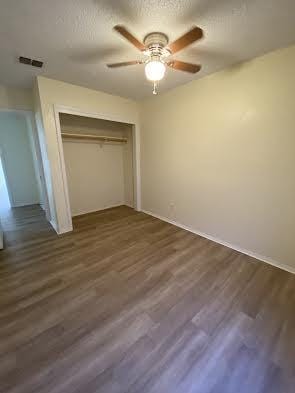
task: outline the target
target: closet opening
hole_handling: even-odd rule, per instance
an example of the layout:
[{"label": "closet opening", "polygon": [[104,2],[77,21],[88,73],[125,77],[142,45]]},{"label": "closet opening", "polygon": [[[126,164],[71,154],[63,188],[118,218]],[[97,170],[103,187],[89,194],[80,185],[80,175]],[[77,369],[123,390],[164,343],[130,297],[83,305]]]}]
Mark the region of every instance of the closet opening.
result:
[{"label": "closet opening", "polygon": [[59,113],[60,132],[61,136],[70,213],[71,217],[99,211],[123,205],[136,209],[136,187],[134,155],[135,148],[134,125],[126,123],[68,113]]}]

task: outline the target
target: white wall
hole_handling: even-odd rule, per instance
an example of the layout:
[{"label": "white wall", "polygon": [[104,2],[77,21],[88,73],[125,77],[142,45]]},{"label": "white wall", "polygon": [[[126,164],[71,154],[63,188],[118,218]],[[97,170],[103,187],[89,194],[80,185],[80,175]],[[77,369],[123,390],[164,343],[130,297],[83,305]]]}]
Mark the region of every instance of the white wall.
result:
[{"label": "white wall", "polygon": [[33,95],[31,89],[26,89],[7,87],[0,85],[0,109],[6,109],[29,110],[33,110]]},{"label": "white wall", "polygon": [[95,133],[95,135],[104,135],[118,137],[122,137],[125,135],[125,131],[129,129],[128,125],[123,123],[94,118],[61,113],[59,116],[62,130],[66,132],[83,133]]},{"label": "white wall", "polygon": [[142,102],[142,132],[141,145],[143,209],[164,217],[219,240],[295,271],[295,245],[294,241],[295,225],[295,113],[294,109],[295,73],[295,46],[264,56],[193,82]]},{"label": "white wall", "polygon": [[44,200],[42,181],[42,174],[43,174],[41,166],[42,166],[42,163],[40,155],[40,149],[37,135],[35,127],[35,124],[33,124],[33,118],[30,116],[26,116],[26,121],[28,132],[30,147],[32,154],[34,168],[37,185],[40,205],[44,207],[43,199]]},{"label": "white wall", "polygon": [[29,135],[30,131],[27,125],[27,121],[25,115],[9,112],[0,112],[0,145],[4,167],[8,184],[12,206],[21,206],[25,205],[36,204],[40,202],[40,197],[38,187]]},{"label": "white wall", "polygon": [[[6,212],[10,208],[10,204],[8,192],[6,182],[5,176],[2,165],[1,154],[1,149],[0,151],[0,217],[2,212]],[[0,223],[0,232],[1,230],[1,221]],[[1,244],[1,240],[0,238],[0,242]],[[1,235],[0,237],[1,239]]]},{"label": "white wall", "polygon": [[[138,123],[138,104],[131,100],[115,96],[58,81],[42,77],[38,77],[35,97],[37,101],[35,105],[36,109],[40,108],[39,115],[38,129],[43,133],[46,147],[47,161],[49,165],[50,179],[48,182],[50,199],[52,222],[58,232],[64,232],[71,229],[70,218],[68,214],[67,205],[66,191],[63,186],[64,184],[62,162],[62,158],[58,147],[59,143],[58,127],[56,123],[55,112],[55,105],[70,107],[81,112],[89,114],[105,114],[109,119],[129,123]],[[138,140],[134,143],[139,143]]]},{"label": "white wall", "polygon": [[[1,154],[1,150],[0,153],[0,213],[1,217],[6,214],[10,207],[10,203],[7,189],[5,177],[2,165]],[[0,221],[0,250],[3,249],[3,232],[1,224],[1,219]]]},{"label": "white wall", "polygon": [[[130,151],[126,144],[113,143],[101,144],[92,141],[63,140],[63,144],[71,209],[72,215],[82,214],[128,203],[133,204],[133,179],[132,166],[130,167],[130,160],[132,163],[132,150]],[[60,121],[62,132],[73,133],[79,133],[120,137],[125,137],[127,132],[131,130],[131,126],[126,124],[79,116],[64,114],[60,114]],[[126,196],[128,199],[126,203]]]}]

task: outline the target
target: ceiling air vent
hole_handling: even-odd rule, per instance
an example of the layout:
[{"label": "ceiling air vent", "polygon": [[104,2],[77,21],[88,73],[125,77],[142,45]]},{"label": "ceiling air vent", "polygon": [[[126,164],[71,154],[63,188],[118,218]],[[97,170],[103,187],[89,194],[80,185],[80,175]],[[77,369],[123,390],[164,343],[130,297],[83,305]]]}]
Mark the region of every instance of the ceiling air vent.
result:
[{"label": "ceiling air vent", "polygon": [[20,56],[19,58],[19,62],[23,64],[30,65],[38,68],[42,68],[43,64],[43,62],[41,61],[36,60]]},{"label": "ceiling air vent", "polygon": [[19,57],[19,62],[23,64],[31,65],[31,59],[24,57]]},{"label": "ceiling air vent", "polygon": [[36,60],[32,60],[32,61],[31,65],[39,68],[42,68],[43,64],[43,62],[41,61]]}]

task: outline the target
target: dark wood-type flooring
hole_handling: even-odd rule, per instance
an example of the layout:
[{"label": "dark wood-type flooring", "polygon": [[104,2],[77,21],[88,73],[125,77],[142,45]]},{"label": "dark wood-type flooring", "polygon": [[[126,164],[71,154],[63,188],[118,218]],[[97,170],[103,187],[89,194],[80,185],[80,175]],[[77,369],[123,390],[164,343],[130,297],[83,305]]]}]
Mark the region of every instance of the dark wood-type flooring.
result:
[{"label": "dark wood-type flooring", "polygon": [[295,393],[295,276],[149,216],[126,207],[117,208],[74,218],[74,232],[58,237],[45,220],[40,208],[33,206],[14,210],[3,221],[5,232],[6,250],[0,252],[0,393],[163,393]]}]

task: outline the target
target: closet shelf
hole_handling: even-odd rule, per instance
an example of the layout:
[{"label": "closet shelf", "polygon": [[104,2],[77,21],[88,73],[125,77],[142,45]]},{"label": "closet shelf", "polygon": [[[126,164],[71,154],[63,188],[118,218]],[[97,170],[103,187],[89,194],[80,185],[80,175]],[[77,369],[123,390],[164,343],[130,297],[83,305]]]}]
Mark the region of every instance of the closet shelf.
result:
[{"label": "closet shelf", "polygon": [[104,136],[100,136],[92,134],[86,134],[68,133],[62,132],[61,134],[63,139],[71,139],[86,140],[90,140],[104,142],[110,142],[127,143],[127,138],[120,137]]}]

